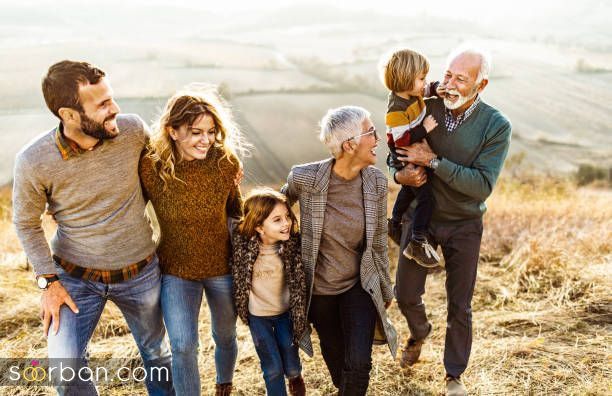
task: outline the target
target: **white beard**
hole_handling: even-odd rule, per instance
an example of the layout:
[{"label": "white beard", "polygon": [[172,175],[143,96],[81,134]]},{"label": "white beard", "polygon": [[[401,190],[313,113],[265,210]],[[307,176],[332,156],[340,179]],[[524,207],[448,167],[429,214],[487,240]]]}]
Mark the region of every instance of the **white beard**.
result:
[{"label": "white beard", "polygon": [[445,107],[450,110],[454,110],[462,106],[470,100],[474,98],[477,93],[476,89],[472,94],[468,96],[464,96],[460,94],[457,90],[448,90],[447,93],[458,96],[457,101],[453,102],[449,100],[445,97],[443,100]]}]

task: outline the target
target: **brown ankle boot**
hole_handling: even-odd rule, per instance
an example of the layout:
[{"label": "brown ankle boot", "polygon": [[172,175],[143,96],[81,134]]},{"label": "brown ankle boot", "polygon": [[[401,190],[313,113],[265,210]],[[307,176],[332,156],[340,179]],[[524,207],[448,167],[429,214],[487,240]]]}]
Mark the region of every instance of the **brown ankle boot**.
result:
[{"label": "brown ankle boot", "polygon": [[305,384],[302,376],[300,374],[299,376],[292,378],[289,379],[289,392],[291,396],[305,396],[306,394]]},{"label": "brown ankle boot", "polygon": [[225,383],[221,384],[217,383],[216,385],[216,389],[215,396],[230,396],[231,394],[232,388],[232,384],[231,382],[229,383]]}]

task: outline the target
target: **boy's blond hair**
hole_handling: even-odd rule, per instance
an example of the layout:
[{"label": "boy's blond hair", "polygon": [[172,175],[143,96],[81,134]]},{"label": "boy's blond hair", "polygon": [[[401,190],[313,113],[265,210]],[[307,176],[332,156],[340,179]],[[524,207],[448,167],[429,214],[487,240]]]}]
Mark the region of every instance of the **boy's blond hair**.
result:
[{"label": "boy's blond hair", "polygon": [[429,72],[429,62],[426,57],[412,50],[406,49],[403,49],[392,52],[381,59],[380,68],[382,82],[390,91],[397,92],[407,91],[413,89],[415,80],[420,74]]}]

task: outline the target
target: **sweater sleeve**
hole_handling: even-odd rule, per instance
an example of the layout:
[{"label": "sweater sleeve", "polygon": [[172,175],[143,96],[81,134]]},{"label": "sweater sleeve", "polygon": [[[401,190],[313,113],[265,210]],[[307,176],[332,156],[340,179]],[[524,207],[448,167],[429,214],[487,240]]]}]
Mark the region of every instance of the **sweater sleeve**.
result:
[{"label": "sweater sleeve", "polygon": [[243,214],[243,203],[241,191],[239,186],[234,186],[230,192],[226,205],[226,209],[228,217],[241,218]]},{"label": "sweater sleeve", "polygon": [[148,172],[150,172],[151,160],[147,155],[147,151],[146,146],[141,153],[139,161],[139,174],[141,189],[145,203],[149,201],[150,197],[148,177]]},{"label": "sweater sleeve", "polygon": [[486,142],[480,153],[476,158],[471,167],[463,166],[455,163],[445,158],[441,160],[435,174],[451,188],[473,198],[484,201],[488,198],[491,193],[499,175],[508,152],[511,134],[511,124],[507,121],[498,128]]},{"label": "sweater sleeve", "polygon": [[19,239],[27,257],[37,275],[46,274],[53,274],[57,273],[42,226],[41,218],[45,210],[47,202],[47,191],[44,185],[37,180],[35,170],[31,167],[32,162],[23,153],[17,156],[14,171],[13,200],[13,222]]},{"label": "sweater sleeve", "polygon": [[231,181],[232,185],[226,204],[226,210],[227,216],[236,219],[242,218],[243,214],[243,199],[241,191],[240,186],[235,184],[235,178],[243,165],[240,160],[237,156],[233,155],[231,156],[232,170],[233,172]]}]

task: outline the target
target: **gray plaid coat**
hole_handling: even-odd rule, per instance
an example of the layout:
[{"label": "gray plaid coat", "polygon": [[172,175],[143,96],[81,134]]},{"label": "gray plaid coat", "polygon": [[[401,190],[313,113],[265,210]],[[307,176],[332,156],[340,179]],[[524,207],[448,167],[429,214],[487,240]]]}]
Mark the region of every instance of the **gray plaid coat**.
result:
[{"label": "gray plaid coat", "polygon": [[[397,350],[397,332],[387,318],[385,303],[391,301],[394,297],[389,271],[386,218],[387,196],[387,179],[381,171],[372,165],[361,171],[365,216],[366,242],[360,265],[360,278],[363,289],[370,294],[375,305],[386,336],[388,347],[394,357]],[[286,183],[281,189],[291,204],[299,200],[300,214],[300,227],[302,238],[302,259],[306,276],[306,282],[308,290],[308,301],[307,306],[309,310],[312,293],[314,273],[319,250],[323,227],[329,181],[333,162],[332,158],[322,161],[293,166]]]}]

